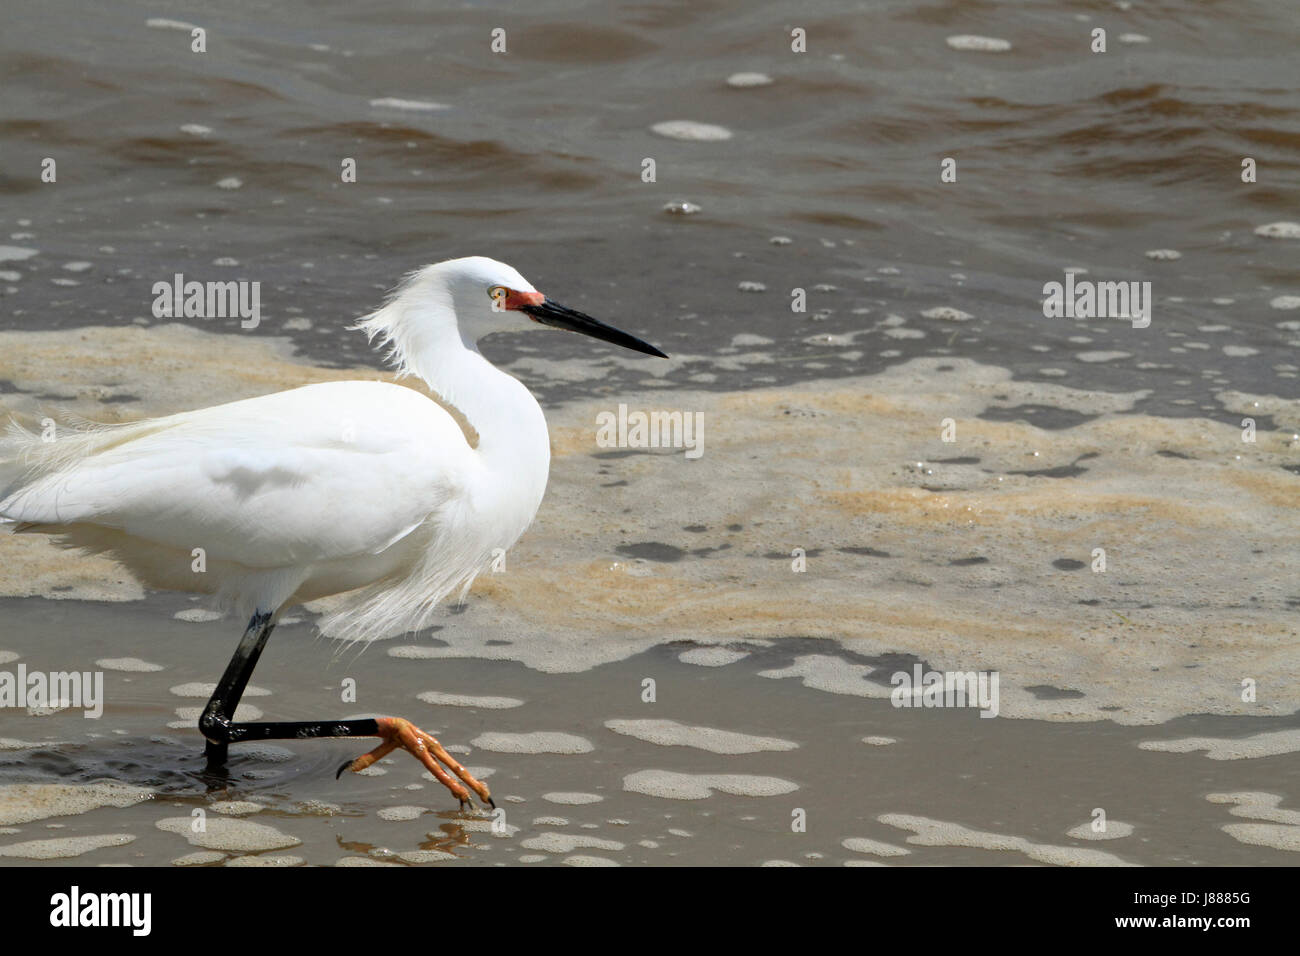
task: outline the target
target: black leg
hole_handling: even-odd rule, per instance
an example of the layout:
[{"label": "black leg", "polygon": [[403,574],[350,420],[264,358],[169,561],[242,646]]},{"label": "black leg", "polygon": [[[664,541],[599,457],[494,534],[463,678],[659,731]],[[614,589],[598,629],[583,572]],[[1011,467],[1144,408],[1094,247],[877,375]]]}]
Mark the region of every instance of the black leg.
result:
[{"label": "black leg", "polygon": [[209,771],[219,771],[227,760],[229,744],[258,740],[379,737],[383,742],[371,752],[344,764],[336,776],[348,769],[363,770],[399,746],[416,757],[435,778],[457,796],[464,808],[470,804],[468,787],[478,794],[485,804],[495,808],[488,788],[477,780],[447,752],[438,741],[405,720],[390,717],[302,722],[234,722],[233,715],[275,624],[275,613],[259,611],[253,615],[236,651],[199,719],[199,728],[207,741],[205,749]]},{"label": "black leg", "polygon": [[209,769],[219,769],[226,761],[230,739],[229,728],[233,721],[233,715],[274,626],[274,612],[257,612],[253,615],[239,644],[214,692],[199,719],[199,728],[207,740],[205,751]]}]

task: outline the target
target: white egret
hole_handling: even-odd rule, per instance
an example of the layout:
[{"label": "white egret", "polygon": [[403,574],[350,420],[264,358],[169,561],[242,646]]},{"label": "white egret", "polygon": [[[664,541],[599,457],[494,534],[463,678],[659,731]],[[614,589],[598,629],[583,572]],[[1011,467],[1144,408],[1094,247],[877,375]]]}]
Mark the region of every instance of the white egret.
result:
[{"label": "white egret", "polygon": [[[512,267],[488,258],[470,257],[434,264],[410,274],[382,307],[355,326],[386,347],[401,374],[418,376],[467,422],[467,430],[437,402],[404,385],[370,381],[322,383],[151,420],[79,430],[51,443],[12,425],[0,460],[0,519],[14,531],[54,535],[61,544],[113,557],[150,587],[215,594],[220,604],[250,618],[247,629],[199,721],[210,768],[224,765],[229,744],[252,740],[376,736],[380,746],[339,768],[360,771],[399,747],[410,752],[466,806],[470,789],[491,805],[489,789],[466,771],[435,739],[400,717],[289,723],[235,722],[234,711],[279,615],[287,606],[347,591],[347,599],[320,622],[325,633],[351,641],[427,626],[437,603],[459,588],[462,595],[498,549],[509,549],[531,523],[542,499],[549,471],[549,437],[543,412],[526,387],[482,357],[476,345],[484,336],[539,324],[571,330],[644,353],[667,357],[650,344],[545,298]],[[193,553],[201,547],[207,567],[196,573]]]}]

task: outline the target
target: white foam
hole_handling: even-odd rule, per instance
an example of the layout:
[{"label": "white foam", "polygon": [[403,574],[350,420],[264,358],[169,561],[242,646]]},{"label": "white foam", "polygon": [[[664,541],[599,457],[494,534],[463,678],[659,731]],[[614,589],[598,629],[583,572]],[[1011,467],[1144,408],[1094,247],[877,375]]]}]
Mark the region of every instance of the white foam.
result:
[{"label": "white foam", "polygon": [[463,707],[483,709],[510,709],[524,705],[524,701],[512,697],[478,696],[454,694],[435,691],[426,691],[418,694],[417,698],[426,703],[434,705]]},{"label": "white foam", "polygon": [[1174,753],[1187,753],[1204,750],[1209,759],[1220,760],[1251,759],[1300,752],[1300,729],[1288,729],[1258,734],[1242,738],[1224,738],[1194,737],[1165,740],[1142,741],[1138,746],[1144,750]]},{"label": "white foam", "polygon": [[651,128],[653,132],[668,138],[690,141],[723,141],[732,138],[732,132],[724,127],[717,125],[701,123],[687,120],[672,120],[654,124]]},{"label": "white foam", "polygon": [[1067,836],[1077,839],[1099,841],[1125,838],[1131,836],[1135,829],[1133,825],[1121,821],[1107,820],[1104,830],[1098,831],[1093,829],[1092,821],[1080,824],[1066,831]]},{"label": "white foam", "polygon": [[585,805],[603,801],[604,797],[598,794],[578,792],[550,792],[542,795],[542,799],[552,803],[563,805]]},{"label": "white foam", "polygon": [[457,857],[449,852],[433,849],[405,851],[397,854],[398,858],[408,863],[417,864],[454,861]]},{"label": "white foam", "polygon": [[1087,363],[1104,363],[1132,357],[1131,353],[1120,351],[1088,351],[1077,353],[1074,357],[1076,360]]},{"label": "white foam", "polygon": [[146,21],[146,27],[157,29],[168,29],[189,32],[198,28],[194,24],[187,22],[164,18],[151,18]]},{"label": "white foam", "polygon": [[875,840],[864,838],[847,838],[840,843],[843,847],[853,852],[888,857],[893,857],[907,855],[911,853],[909,849]]},{"label": "white foam", "polygon": [[101,848],[126,845],[134,841],[136,837],[129,834],[107,834],[57,838],[31,841],[0,846],[0,857],[6,857],[35,860],[44,860],[76,857]]},{"label": "white foam", "polygon": [[762,797],[782,795],[799,789],[797,784],[775,777],[738,774],[689,774],[660,770],[643,770],[624,776],[623,790],[669,799],[686,800],[706,799],[714,795],[714,791],[740,796]]},{"label": "white foam", "polygon": [[221,612],[204,608],[189,608],[176,612],[172,618],[191,623],[206,623],[221,620],[224,616]]},{"label": "white foam", "polygon": [[660,719],[614,719],[605,721],[605,727],[617,733],[662,746],[686,746],[713,753],[730,755],[774,751],[796,750],[799,744],[778,738],[764,737],[706,727],[684,725],[672,720]]},{"label": "white foam", "polygon": [[941,821],[905,814],[892,813],[879,816],[879,821],[891,826],[913,831],[915,835],[907,838],[907,842],[912,845],[966,847],[997,851],[1018,852],[1038,862],[1064,866],[1134,866],[1115,855],[1096,850],[1034,843],[1022,837],[1004,835],[970,829],[960,824]]},{"label": "white foam", "polygon": [[954,35],[946,38],[946,42],[949,47],[955,50],[997,53],[1006,52],[1012,50],[1012,45],[1009,41],[998,38],[975,35]]},{"label": "white foam", "polygon": [[573,855],[565,858],[561,862],[565,865],[579,867],[613,867],[621,865],[616,862],[606,858],[588,855]]},{"label": "white foam", "polygon": [[935,320],[952,321],[968,321],[973,318],[971,314],[956,308],[947,306],[939,306],[925,310],[920,313],[922,317]]},{"label": "white foam", "polygon": [[555,854],[569,853],[576,849],[596,849],[612,851],[622,851],[626,846],[621,842],[583,835],[547,832],[542,834],[524,839],[520,844],[522,848]]},{"label": "white foam", "polygon": [[224,865],[228,867],[293,867],[302,866],[305,862],[304,858],[291,855],[249,855],[235,857],[227,861]]},{"label": "white foam", "polygon": [[730,75],[726,81],[729,86],[736,88],[750,88],[770,85],[773,81],[769,75],[761,72],[738,72]]},{"label": "white foam", "polygon": [[391,822],[415,820],[426,812],[425,808],[411,805],[382,807],[377,811],[377,815],[380,819]]},{"label": "white foam", "polygon": [[1255,227],[1254,233],[1262,237],[1282,239],[1300,239],[1300,223],[1285,221],[1281,221]]},{"label": "white foam", "polygon": [[697,666],[714,667],[725,666],[750,656],[748,652],[735,650],[719,647],[701,647],[688,650],[677,656],[680,662]]},{"label": "white foam", "polygon": [[161,819],[155,822],[156,829],[183,836],[193,845],[208,849],[244,853],[286,848],[300,844],[301,840],[270,826],[246,820],[209,816],[203,822],[203,830],[196,832],[197,818],[186,816]]},{"label": "white foam", "polygon": [[226,816],[242,817],[260,812],[265,809],[264,805],[250,801],[232,800],[214,802],[208,805],[207,810]]},{"label": "white foam", "polygon": [[785,668],[760,671],[758,676],[773,679],[796,677],[800,679],[803,686],[832,693],[874,698],[890,698],[892,687],[865,680],[877,669],[866,665],[847,663],[842,658],[828,655],[803,655],[796,658],[793,664]]},{"label": "white foam", "polygon": [[222,861],[226,858],[226,854],[217,851],[205,850],[200,850],[176,858],[171,861],[172,865],[179,866],[199,866],[208,865]]},{"label": "white foam", "polygon": [[559,732],[539,732],[526,733],[487,732],[472,740],[473,746],[486,750],[499,753],[530,754],[581,754],[591,752],[594,748],[590,741],[578,736]]},{"label": "white foam", "polygon": [[106,670],[129,672],[157,672],[165,669],[163,666],[132,657],[124,658],[109,658],[95,660],[96,667]]},{"label": "white foam", "polygon": [[24,823],[56,816],[76,815],[107,806],[123,808],[151,798],[153,790],[111,781],[84,784],[36,784],[32,783],[0,785],[0,825]]},{"label": "white foam", "polygon": [[417,112],[428,112],[449,109],[449,105],[430,101],[421,101],[389,97],[387,98],[372,99],[369,105],[375,108]]}]

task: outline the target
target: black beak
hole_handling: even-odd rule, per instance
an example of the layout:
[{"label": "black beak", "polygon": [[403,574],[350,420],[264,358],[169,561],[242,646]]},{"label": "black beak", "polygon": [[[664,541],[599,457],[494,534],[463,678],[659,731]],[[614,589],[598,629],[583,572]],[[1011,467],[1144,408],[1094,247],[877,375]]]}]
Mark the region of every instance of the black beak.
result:
[{"label": "black beak", "polygon": [[577,332],[639,352],[665,358],[669,357],[657,348],[629,334],[605,324],[585,314],[558,304],[546,298],[541,305],[522,305],[519,309],[543,325]]}]

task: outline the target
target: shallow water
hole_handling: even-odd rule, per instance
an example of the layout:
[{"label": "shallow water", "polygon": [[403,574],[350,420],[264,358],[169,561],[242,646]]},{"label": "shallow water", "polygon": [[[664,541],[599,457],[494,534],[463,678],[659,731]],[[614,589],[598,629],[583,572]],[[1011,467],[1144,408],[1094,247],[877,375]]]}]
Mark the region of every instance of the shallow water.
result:
[{"label": "shallow water", "polygon": [[[382,375],[362,336],[344,330],[408,269],[452,255],[487,254],[512,263],[548,294],[661,345],[674,359],[653,363],[563,335],[500,337],[484,350],[532,388],[547,409],[555,455],[549,492],[533,529],[439,631],[346,650],[311,635],[312,607],[277,632],[248,702],[276,720],[393,711],[472,751],[518,832],[493,838],[487,817],[468,823],[406,757],[382,763],[383,776],[332,778],[351,744],[300,744],[235,758],[228,788],[201,778],[198,737],[176,710],[203,702],[169,689],[215,680],[237,637],[238,622],[208,622],[188,598],[148,594],[108,562],[63,554],[39,536],[0,536],[0,668],[87,669],[100,659],[143,658],[163,671],[105,671],[109,701],[101,720],[0,710],[0,785],[118,779],[152,794],[141,802],[14,824],[0,842],[0,863],[69,851],[33,840],[104,836],[82,861],[164,863],[206,849],[157,824],[228,798],[263,807],[246,817],[289,835],[259,854],[321,863],[441,850],[471,862],[991,862],[1283,863],[1295,861],[1300,654],[1296,619],[1300,476],[1300,226],[1300,128],[1293,5],[1276,0],[1231,5],[827,3],[793,12],[786,3],[484,6],[440,11],[242,3],[190,16],[142,2],[99,7],[57,0],[7,18],[0,53],[10,67],[0,114],[0,411],[33,422],[55,409],[100,421],[133,420],[326,379]],[[1001,674],[1000,717],[889,706],[889,675],[914,665]],[[1152,324],[1044,318],[1042,287],[1071,271],[1082,279],[1151,281]],[[152,285],[179,272],[191,279],[261,281],[263,321],[154,319]],[[621,405],[702,415],[704,450],[601,448],[596,417]],[[579,736],[591,750],[560,755],[487,750],[499,734]],[[1069,835],[1099,806],[1134,833],[1102,842]],[[189,33],[154,17],[204,25],[209,51],[191,54]],[[796,747],[719,754],[690,744],[744,748],[752,737]],[[1004,53],[962,48],[967,34],[1009,41]],[[337,700],[343,674],[364,688],[356,705]],[[1088,53],[1089,31],[1107,28],[1109,52]],[[741,792],[680,801],[712,782]],[[553,802],[546,794],[597,793],[598,803]],[[58,159],[57,184],[36,178],[45,156]],[[640,702],[643,677],[658,678],[659,702]],[[791,28],[807,29],[807,53],[790,52]],[[1258,182],[1241,182],[1241,158],[1257,160]],[[344,157],[357,159],[357,183],[339,181]],[[808,810],[808,833],[790,832],[795,807]],[[940,182],[942,158],[957,159],[957,182]],[[508,53],[488,49],[496,26],[507,30]],[[22,807],[52,797],[4,790]]]},{"label": "shallow water", "polygon": [[[434,661],[391,656],[392,641],[341,655],[302,622],[277,629],[254,682],[271,693],[251,699],[274,719],[303,719],[375,709],[403,713],[435,734],[490,785],[504,815],[498,835],[488,814],[459,815],[453,799],[405,754],[387,758],[365,775],[334,776],[338,765],[368,746],[363,740],[235,746],[226,780],[206,775],[198,732],[168,728],[176,707],[189,702],[170,688],[213,678],[236,637],[228,623],[166,624],[167,613],[189,605],[182,597],[119,605],[7,600],[1,609],[23,628],[11,637],[34,649],[26,659],[30,668],[68,665],[60,630],[80,633],[77,667],[128,646],[162,671],[106,671],[107,712],[98,722],[70,712],[6,723],[34,739],[22,750],[0,749],[0,846],[124,833],[132,842],[87,850],[77,862],[202,865],[292,857],[309,864],[373,862],[445,864],[437,850],[467,864],[612,862],[622,864],[1021,864],[1040,861],[1070,864],[1287,864],[1300,829],[1293,811],[1269,812],[1268,797],[1296,793],[1297,719],[1185,717],[1156,728],[979,718],[973,710],[919,710],[771,676],[800,662],[828,660],[847,685],[861,666],[911,667],[907,658],[869,658],[836,641],[733,642],[732,662],[703,667],[697,644],[673,641],[582,672],[541,673],[514,662],[466,656]],[[1142,748],[1142,742],[1259,735],[1289,729],[1289,749],[1226,760]],[[422,643],[472,655],[478,625],[470,611]],[[426,704],[418,696],[433,690],[471,696],[513,696],[523,704],[507,709]],[[115,796],[127,805],[84,808],[86,788],[105,778],[139,791]],[[67,784],[81,789],[40,802],[12,786]],[[1106,809],[1108,840],[1068,835],[1077,826],[1090,835],[1094,808]],[[341,681],[357,680],[357,704],[340,703]],[[13,805],[42,808],[36,818],[13,823]],[[1277,833],[1241,832],[1247,843],[1222,828],[1275,826]],[[936,832],[922,844],[909,841],[919,821]],[[721,754],[715,736],[692,728],[731,730]],[[642,681],[655,679],[656,702],[642,701]],[[890,849],[858,852],[856,840],[876,841]],[[798,809],[806,814],[806,832],[791,830]],[[205,812],[203,833],[192,830],[196,809]],[[675,742],[663,738],[663,721],[673,721]],[[513,746],[511,734],[541,746]],[[512,643],[492,632],[506,654]],[[973,839],[961,828],[995,836]]]}]

